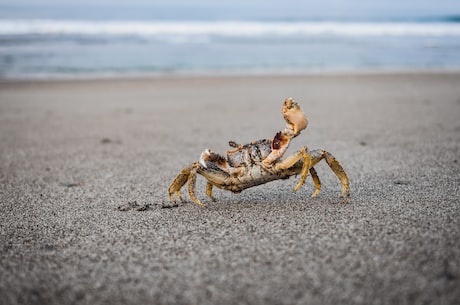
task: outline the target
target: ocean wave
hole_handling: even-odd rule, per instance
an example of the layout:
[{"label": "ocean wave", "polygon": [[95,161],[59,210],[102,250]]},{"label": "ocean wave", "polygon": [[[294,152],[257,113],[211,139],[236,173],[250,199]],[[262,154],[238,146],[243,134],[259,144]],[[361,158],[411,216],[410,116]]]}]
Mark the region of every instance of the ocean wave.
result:
[{"label": "ocean wave", "polygon": [[460,23],[444,22],[240,22],[220,21],[198,22],[149,22],[127,21],[72,21],[50,20],[0,20],[0,35],[115,35],[138,36],[215,36],[238,37],[279,36],[301,36],[324,35],[349,36],[460,36]]}]

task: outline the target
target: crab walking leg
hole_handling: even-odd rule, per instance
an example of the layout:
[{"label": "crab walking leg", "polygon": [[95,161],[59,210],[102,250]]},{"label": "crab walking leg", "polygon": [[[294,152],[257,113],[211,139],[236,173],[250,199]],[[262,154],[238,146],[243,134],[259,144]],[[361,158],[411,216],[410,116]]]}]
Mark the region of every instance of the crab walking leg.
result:
[{"label": "crab walking leg", "polygon": [[212,193],[213,185],[209,182],[207,182],[206,189],[206,195],[211,198],[212,201],[214,202],[217,200],[213,197]]},{"label": "crab walking leg", "polygon": [[205,207],[205,205],[199,201],[195,194],[196,176],[196,171],[194,170],[193,169],[190,173],[188,181],[188,192],[189,196],[195,204],[196,204],[202,207]]},{"label": "crab walking leg", "polygon": [[282,171],[287,169],[295,165],[298,161],[303,160],[301,174],[301,178],[299,182],[294,189],[294,193],[302,186],[305,180],[308,175],[308,172],[311,166],[311,155],[307,152],[307,148],[303,147],[299,153],[290,156],[283,160],[279,161],[274,164],[275,171]]},{"label": "crab walking leg", "polygon": [[169,196],[170,202],[175,202],[174,195],[175,193],[182,203],[184,201],[183,200],[180,193],[180,190],[183,186],[188,181],[190,174],[191,171],[194,165],[192,165],[192,166],[184,168],[173,181],[169,187],[168,192],[169,190]]},{"label": "crab walking leg", "polygon": [[326,153],[326,161],[327,163],[342,183],[342,190],[340,196],[339,195],[340,198],[345,197],[345,203],[349,202],[350,194],[349,183],[349,179],[343,168],[340,164],[335,157],[333,157],[330,153]]},{"label": "crab walking leg", "polygon": [[313,198],[317,196],[319,193],[321,189],[321,183],[316,171],[312,166],[310,169],[310,173],[312,177],[315,186],[315,190],[311,197]]},{"label": "crab walking leg", "polygon": [[301,178],[297,185],[294,189],[294,192],[297,192],[304,183],[305,180],[308,174],[309,170],[311,166],[311,156],[310,154],[306,152],[306,148],[304,146],[301,150],[301,152],[303,160],[303,164],[301,172]]},{"label": "crab walking leg", "polygon": [[311,152],[312,158],[312,167],[324,158],[331,169],[339,179],[342,184],[342,190],[339,198],[345,197],[345,202],[343,203],[348,203],[350,196],[349,179],[346,173],[341,165],[337,159],[330,153],[324,150],[315,150]]}]

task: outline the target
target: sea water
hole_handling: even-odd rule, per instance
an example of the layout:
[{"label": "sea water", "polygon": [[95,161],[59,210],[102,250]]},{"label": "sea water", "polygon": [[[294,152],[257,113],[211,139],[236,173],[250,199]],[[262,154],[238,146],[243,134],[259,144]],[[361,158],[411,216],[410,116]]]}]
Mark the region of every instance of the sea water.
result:
[{"label": "sea water", "polygon": [[442,8],[435,4],[419,7],[399,9],[396,1],[389,1],[388,6],[358,6],[335,11],[330,7],[324,9],[320,6],[296,5],[286,6],[266,5],[262,2],[252,6],[236,1],[234,5],[207,4],[199,6],[191,6],[175,1],[171,4],[152,5],[110,5],[110,1],[102,5],[88,4],[72,5],[0,5],[0,79],[105,76],[123,76],[147,74],[240,73],[300,73],[312,71],[331,71],[373,69],[460,69],[460,5],[454,6],[450,2]]}]

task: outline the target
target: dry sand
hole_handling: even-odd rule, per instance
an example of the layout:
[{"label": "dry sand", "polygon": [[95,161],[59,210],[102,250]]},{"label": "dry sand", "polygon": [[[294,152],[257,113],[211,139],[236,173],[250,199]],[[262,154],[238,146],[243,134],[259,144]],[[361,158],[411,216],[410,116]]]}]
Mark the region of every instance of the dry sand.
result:
[{"label": "dry sand", "polygon": [[[434,73],[401,73],[286,76],[153,78],[149,79],[12,82],[0,82],[0,304],[405,304],[458,304],[460,295],[460,72]],[[237,194],[216,190],[217,203],[208,202],[204,192],[204,179],[199,179],[197,195],[209,205],[205,210],[189,202],[166,210],[168,185],[183,167],[197,160],[205,147],[224,153],[229,139],[242,143],[272,136],[285,126],[279,108],[287,96],[295,97],[309,117],[309,127],[291,144],[290,153],[302,146],[327,149],[341,161],[351,180],[352,199],[349,205],[339,204],[340,184],[325,163],[316,166],[324,188],[317,199],[308,198],[314,189],[311,181],[297,193],[291,192],[298,178],[270,183]],[[119,211],[117,207],[135,201],[147,211]]]}]

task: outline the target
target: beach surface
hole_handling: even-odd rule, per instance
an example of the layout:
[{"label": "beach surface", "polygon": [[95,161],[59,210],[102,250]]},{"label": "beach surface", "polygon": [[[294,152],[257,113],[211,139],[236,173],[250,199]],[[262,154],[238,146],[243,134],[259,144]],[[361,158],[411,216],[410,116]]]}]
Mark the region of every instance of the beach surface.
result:
[{"label": "beach surface", "polygon": [[[162,77],[123,79],[43,81],[3,81],[0,86],[0,304],[396,304],[458,304],[460,294],[460,72],[426,72],[372,73],[268,76],[218,76]],[[197,160],[206,147],[223,154],[228,148],[228,140],[244,143],[273,136],[286,125],[280,111],[284,98],[291,96],[297,101],[309,118],[309,127],[291,143],[288,154],[304,146],[329,150],[341,162],[351,181],[351,202],[345,206],[338,197],[342,186],[324,161],[315,167],[323,185],[318,198],[309,198],[314,189],[311,179],[296,194],[292,191],[299,177],[258,186],[236,194],[215,189],[215,204],[205,197],[205,179],[198,176],[197,195],[208,207],[201,208],[190,202],[185,189],[181,192],[187,201],[169,209],[168,186],[181,169]]]}]

